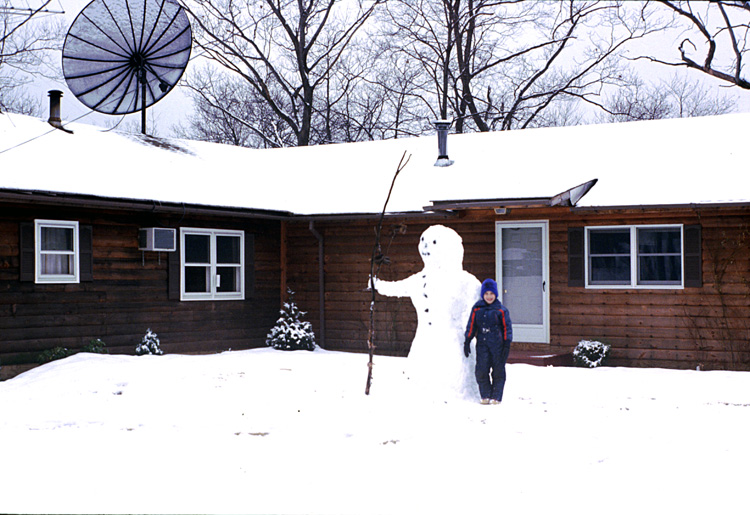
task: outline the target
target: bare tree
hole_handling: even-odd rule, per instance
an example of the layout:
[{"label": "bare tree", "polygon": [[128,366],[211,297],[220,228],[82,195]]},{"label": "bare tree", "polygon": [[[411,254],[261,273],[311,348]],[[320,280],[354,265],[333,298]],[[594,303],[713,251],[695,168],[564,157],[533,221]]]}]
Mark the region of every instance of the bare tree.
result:
[{"label": "bare tree", "polygon": [[50,64],[49,51],[59,49],[61,45],[63,32],[61,22],[48,22],[40,19],[51,12],[48,8],[52,0],[44,0],[37,8],[20,8],[13,6],[9,0],[0,0],[0,111],[5,110],[36,115],[40,110],[38,103],[24,89],[34,75],[50,75],[44,67]]},{"label": "bare tree", "polygon": [[[370,17],[381,0],[371,0],[364,2],[338,2],[331,0],[193,0],[189,9],[196,26],[197,44],[205,57],[246,81],[295,139],[294,144],[302,146],[314,143],[313,128],[321,120],[314,120],[323,110],[316,102],[327,82],[333,78],[331,72],[342,57],[359,30]],[[267,145],[281,146],[289,143],[278,134],[264,134],[263,139]]]},{"label": "bare tree", "polygon": [[683,39],[679,45],[680,61],[666,61],[652,57],[648,57],[653,61],[672,66],[682,66],[702,72],[743,89],[750,89],[750,76],[746,68],[744,59],[750,51],[750,3],[743,1],[675,1],[657,0],[663,5],[670,9],[677,17],[688,22],[695,31],[690,36]]},{"label": "bare tree", "polygon": [[736,98],[717,92],[698,81],[691,81],[681,75],[674,75],[670,80],[663,80],[656,84],[647,84],[636,76],[628,87],[621,88],[604,102],[605,114],[599,117],[599,121],[612,123],[639,120],[650,120],[668,118],[678,118],[725,114],[735,110],[737,103]]},{"label": "bare tree", "polygon": [[[367,68],[359,71],[358,79],[336,106],[341,133],[338,141],[350,141],[373,140],[421,135],[425,127],[425,119],[429,118],[428,104],[423,95],[426,85],[420,64],[401,53],[395,52],[388,46],[375,45],[375,40],[371,40],[367,50],[361,49],[352,59],[365,63]],[[342,70],[342,74],[351,75],[350,71]]]},{"label": "bare tree", "polygon": [[563,119],[557,114],[570,112],[570,108],[555,108],[556,104],[574,99],[596,105],[600,104],[602,90],[608,85],[621,85],[623,81],[621,53],[629,42],[643,37],[664,27],[664,23],[652,15],[653,9],[646,3],[590,2],[572,1],[544,2],[489,0],[399,0],[388,5],[390,31],[385,35],[402,43],[402,52],[423,63],[424,71],[431,77],[433,88],[437,93],[435,115],[445,117],[450,106],[456,119],[456,130],[504,130],[544,125]]},{"label": "bare tree", "polygon": [[173,130],[179,137],[256,148],[263,148],[296,145],[296,138],[294,134],[272,110],[268,104],[244,78],[207,65],[191,73],[190,77],[185,83],[193,102],[194,112],[187,116],[187,124],[175,126]]}]

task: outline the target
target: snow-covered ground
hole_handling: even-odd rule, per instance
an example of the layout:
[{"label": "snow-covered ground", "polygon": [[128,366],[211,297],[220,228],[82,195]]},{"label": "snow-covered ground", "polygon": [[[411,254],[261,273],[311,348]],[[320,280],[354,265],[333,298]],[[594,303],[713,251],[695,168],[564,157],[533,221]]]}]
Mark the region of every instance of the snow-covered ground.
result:
[{"label": "snow-covered ground", "polygon": [[367,356],[317,350],[290,352],[262,349],[203,356],[118,356],[81,354],[38,368],[0,384],[0,512],[333,514],[628,513],[748,513],[747,488],[750,478],[750,373],[615,368],[581,369],[509,365],[504,404],[492,407],[455,399],[440,399],[415,389],[403,371],[406,358],[376,357],[371,396],[364,396]]}]

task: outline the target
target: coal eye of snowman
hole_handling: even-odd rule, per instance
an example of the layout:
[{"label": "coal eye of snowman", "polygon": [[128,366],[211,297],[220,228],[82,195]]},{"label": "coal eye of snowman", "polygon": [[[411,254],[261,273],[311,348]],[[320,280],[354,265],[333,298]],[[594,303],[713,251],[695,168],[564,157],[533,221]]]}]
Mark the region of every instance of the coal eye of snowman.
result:
[{"label": "coal eye of snowman", "polygon": [[437,243],[436,240],[433,240],[433,244],[436,244]]}]

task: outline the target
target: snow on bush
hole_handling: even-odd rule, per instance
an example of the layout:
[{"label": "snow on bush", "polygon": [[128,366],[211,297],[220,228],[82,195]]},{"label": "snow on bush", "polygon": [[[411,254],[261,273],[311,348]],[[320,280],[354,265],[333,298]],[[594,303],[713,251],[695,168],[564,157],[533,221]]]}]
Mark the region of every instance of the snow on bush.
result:
[{"label": "snow on bush", "polygon": [[48,349],[39,353],[37,357],[37,362],[40,364],[45,364],[57,360],[66,358],[74,354],[74,352],[64,347],[59,346],[51,349]]},{"label": "snow on bush", "polygon": [[307,350],[311,351],[315,349],[315,337],[313,332],[311,323],[301,319],[307,313],[300,311],[298,307],[293,301],[294,292],[288,289],[289,297],[289,301],[284,303],[283,308],[280,312],[280,316],[275,325],[267,335],[266,345],[279,350]]},{"label": "snow on bush", "polygon": [[136,355],[161,355],[164,353],[160,348],[160,342],[158,336],[149,327],[146,333],[142,339],[141,343],[136,347],[135,351]]},{"label": "snow on bush", "polygon": [[89,343],[81,349],[81,352],[92,353],[105,354],[109,353],[106,347],[106,343],[100,339],[92,339]]},{"label": "snow on bush", "polygon": [[604,364],[609,354],[610,346],[597,341],[581,340],[573,351],[573,357],[575,365],[580,367],[595,368]]},{"label": "snow on bush", "polygon": [[37,356],[37,362],[40,364],[45,364],[57,360],[63,359],[73,355],[79,352],[94,353],[99,353],[104,354],[108,353],[105,343],[100,339],[92,339],[89,344],[85,345],[79,350],[65,348],[60,346],[40,352]]}]

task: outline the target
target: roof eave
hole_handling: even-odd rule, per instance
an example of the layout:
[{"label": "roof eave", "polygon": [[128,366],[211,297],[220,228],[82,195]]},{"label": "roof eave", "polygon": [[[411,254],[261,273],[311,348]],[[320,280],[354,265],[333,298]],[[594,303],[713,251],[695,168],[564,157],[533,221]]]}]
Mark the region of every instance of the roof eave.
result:
[{"label": "roof eave", "polygon": [[154,199],[140,199],[120,198],[37,190],[0,189],[0,199],[5,201],[26,204],[34,204],[76,206],[84,208],[96,208],[131,211],[148,211],[156,213],[170,213],[183,214],[187,213],[216,216],[232,216],[263,219],[287,219],[293,216],[291,212],[243,208],[239,207],[206,205],[175,202],[164,202]]}]

